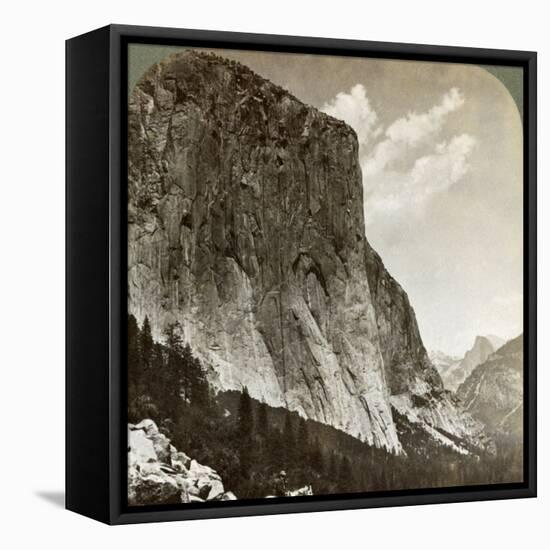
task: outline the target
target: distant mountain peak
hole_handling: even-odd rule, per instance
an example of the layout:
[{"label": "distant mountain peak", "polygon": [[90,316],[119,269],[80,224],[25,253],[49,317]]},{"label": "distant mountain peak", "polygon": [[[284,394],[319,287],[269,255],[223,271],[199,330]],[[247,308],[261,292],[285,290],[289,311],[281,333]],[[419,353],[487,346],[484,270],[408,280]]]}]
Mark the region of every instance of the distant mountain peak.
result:
[{"label": "distant mountain peak", "polygon": [[455,392],[458,388],[468,377],[477,366],[483,363],[495,352],[504,345],[505,341],[497,336],[490,334],[488,335],[476,335],[472,347],[467,351],[462,359],[451,360],[450,356],[445,356],[440,352],[435,352],[430,355],[430,359],[441,375],[445,388]]},{"label": "distant mountain peak", "polygon": [[499,349],[501,347],[506,343],[506,340],[497,336],[493,334],[489,334],[485,337],[491,342],[495,351]]},{"label": "distant mountain peak", "polygon": [[522,439],[523,429],[523,334],[500,346],[498,352],[494,353],[485,361],[477,366],[460,386],[457,391],[457,395],[469,412],[477,419],[485,424],[489,432],[506,439],[514,438]]}]

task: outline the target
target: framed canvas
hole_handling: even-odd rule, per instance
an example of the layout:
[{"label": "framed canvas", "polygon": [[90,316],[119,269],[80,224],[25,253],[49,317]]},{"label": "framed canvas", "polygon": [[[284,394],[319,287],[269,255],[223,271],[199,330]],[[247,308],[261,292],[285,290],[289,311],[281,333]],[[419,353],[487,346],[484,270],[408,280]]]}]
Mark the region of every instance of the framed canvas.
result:
[{"label": "framed canvas", "polygon": [[111,25],[67,41],[67,406],[66,508],[111,524],[528,497],[536,496],[536,53],[527,52]]}]

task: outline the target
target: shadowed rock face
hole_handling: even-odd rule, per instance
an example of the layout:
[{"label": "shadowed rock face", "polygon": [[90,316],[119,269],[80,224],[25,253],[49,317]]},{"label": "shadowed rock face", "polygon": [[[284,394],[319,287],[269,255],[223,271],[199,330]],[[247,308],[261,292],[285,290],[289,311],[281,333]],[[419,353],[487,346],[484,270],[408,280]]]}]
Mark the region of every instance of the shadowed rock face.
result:
[{"label": "shadowed rock face", "polygon": [[484,362],[500,347],[505,343],[496,336],[476,336],[474,343],[471,349],[466,352],[463,359],[457,362],[445,370],[441,374],[445,387],[451,391],[456,392],[458,388],[470,375],[476,367]]},{"label": "shadowed rock face", "polygon": [[387,272],[379,255],[367,244],[365,255],[369,285],[375,306],[380,343],[390,389],[392,395],[401,394],[408,391],[421,395],[429,391],[441,392],[444,388],[440,376],[428,357],[420,335],[414,311],[409,302],[407,294],[392,276]]},{"label": "shadowed rock face", "polygon": [[442,379],[444,386],[447,387],[446,380],[447,375],[455,369],[460,363],[462,359],[460,358],[451,356],[439,350],[432,350],[429,354],[430,360],[435,367],[438,371]]},{"label": "shadowed rock face", "polygon": [[168,322],[180,321],[185,338],[208,367],[211,384],[223,390],[247,388],[252,396],[274,406],[283,406],[397,453],[401,450],[391,412],[390,395],[408,392],[423,394],[442,390],[440,378],[428,359],[406,294],[388,273],[364,237],[362,182],[355,134],[347,125],[301,103],[288,93],[239,64],[211,55],[185,52],[151,68],[139,81],[129,101],[129,203],[128,250],[129,308],[140,321],[147,315],[158,339]]},{"label": "shadowed rock face", "polygon": [[461,384],[457,391],[457,395],[471,415],[484,423],[489,432],[499,438],[522,440],[523,436],[523,334],[507,343],[475,368],[465,382]]}]

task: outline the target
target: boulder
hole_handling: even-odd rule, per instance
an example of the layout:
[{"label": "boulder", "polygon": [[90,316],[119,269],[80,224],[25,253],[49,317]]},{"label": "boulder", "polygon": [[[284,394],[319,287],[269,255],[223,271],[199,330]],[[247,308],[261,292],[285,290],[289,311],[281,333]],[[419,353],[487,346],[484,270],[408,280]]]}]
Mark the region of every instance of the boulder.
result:
[{"label": "boulder", "polygon": [[224,487],[221,481],[217,479],[209,478],[200,478],[198,481],[197,486],[199,490],[199,495],[206,500],[213,500],[224,494]]},{"label": "boulder", "polygon": [[306,486],[293,490],[287,491],[286,496],[308,496],[313,495],[312,487],[310,486]]},{"label": "boulder", "polygon": [[233,500],[237,500],[237,498],[233,492],[229,491],[228,491],[219,496],[220,497],[215,498],[215,500],[228,501]]},{"label": "boulder", "polygon": [[177,503],[181,502],[181,489],[175,478],[169,475],[161,473],[155,474],[151,473],[143,474],[137,470],[130,470],[128,478],[128,501],[130,505],[162,504]]},{"label": "boulder", "polygon": [[156,424],[153,420],[149,419],[145,419],[138,423],[139,424],[134,425],[132,429],[138,430],[142,430],[148,435],[158,434],[159,432],[158,428]]},{"label": "boulder", "polygon": [[171,453],[171,463],[173,468],[180,472],[187,472],[189,468],[191,463],[191,459],[185,453],[176,450],[172,447],[174,449]]},{"label": "boulder", "polygon": [[146,419],[137,424],[128,424],[128,501],[130,505],[161,504],[187,502],[202,502],[208,500],[232,500],[236,497],[231,493],[226,493],[221,479],[215,470],[199,463],[174,447],[166,436],[160,432],[152,420]]},{"label": "boulder", "polygon": [[158,460],[165,463],[170,464],[171,462],[170,440],[162,433],[154,433],[149,435],[154,447]]}]

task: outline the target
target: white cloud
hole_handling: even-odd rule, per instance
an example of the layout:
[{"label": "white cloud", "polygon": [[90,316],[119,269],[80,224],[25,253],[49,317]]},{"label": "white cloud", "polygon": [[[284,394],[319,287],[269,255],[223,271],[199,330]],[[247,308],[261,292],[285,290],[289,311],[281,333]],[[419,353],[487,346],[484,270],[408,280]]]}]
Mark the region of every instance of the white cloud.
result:
[{"label": "white cloud", "polygon": [[[442,73],[435,67],[429,71],[421,64],[411,66],[407,75],[398,73],[393,62],[380,71],[381,81],[375,79],[378,73],[373,70],[365,74],[366,97],[378,116],[359,149],[364,182],[366,235],[370,243],[381,255],[387,268],[405,289],[414,308],[424,342],[428,347],[459,355],[471,346],[475,334],[495,334],[507,338],[516,336],[522,329],[522,258],[521,145],[521,123],[508,94],[493,86],[492,77],[484,72],[457,65]],[[360,135],[358,117],[345,117]],[[334,95],[328,105],[337,105]],[[350,96],[350,87],[341,89]],[[460,81],[460,90],[453,90]],[[437,73],[436,81],[429,80]]]},{"label": "white cloud", "polygon": [[350,93],[339,92],[332,101],[325,103],[321,110],[329,115],[344,121],[352,127],[356,132],[360,146],[367,144],[371,138],[377,136],[380,132],[380,128],[376,127],[378,119],[377,114],[371,105],[364,86],[360,84],[357,84],[351,88]]},{"label": "white cloud", "polygon": [[440,130],[448,114],[460,108],[464,103],[464,97],[457,88],[452,88],[448,93],[444,95],[440,103],[431,108],[429,111],[420,114],[413,112],[409,113],[406,117],[400,118],[390,125],[386,131],[386,135],[393,141],[406,143],[411,146],[415,146],[427,138],[432,136]]},{"label": "white cloud", "polygon": [[453,137],[450,141],[437,144],[434,153],[417,159],[410,173],[411,179],[411,185],[417,192],[427,195],[445,190],[462,179],[469,169],[468,159],[476,144],[476,140],[467,133]]},{"label": "white cloud", "polygon": [[368,224],[375,222],[380,215],[385,216],[403,209],[407,211],[408,215],[418,215],[422,213],[422,207],[432,195],[446,191],[453,185],[459,182],[467,173],[470,168],[469,158],[476,144],[476,140],[467,133],[453,137],[450,141],[437,144],[431,152],[416,159],[412,167],[406,171],[384,170],[369,178],[365,188],[365,206],[366,220]]},{"label": "white cloud", "polygon": [[356,131],[359,143],[359,156],[363,173],[366,223],[370,224],[390,215],[396,216],[401,210],[408,215],[421,215],[423,211],[422,205],[434,194],[443,192],[461,180],[470,169],[469,159],[477,141],[469,134],[462,134],[445,141],[436,142],[438,135],[444,127],[449,115],[462,107],[465,101],[464,96],[458,88],[452,88],[442,96],[439,102],[424,112],[410,111],[407,115],[397,119],[384,128],[379,122],[379,117],[369,101],[365,87],[357,83],[348,93],[338,93],[335,98],[325,104],[322,109],[325,113],[345,121]]},{"label": "white cloud", "polygon": [[393,122],[385,131],[385,139],[378,143],[372,154],[364,159],[362,168],[366,176],[377,174],[386,169],[392,161],[397,160],[409,149],[427,143],[436,136],[443,126],[448,115],[461,107],[464,103],[464,98],[461,92],[456,88],[452,88],[449,92],[445,94],[439,103],[426,112],[422,113],[411,112],[405,117],[400,118]]}]

